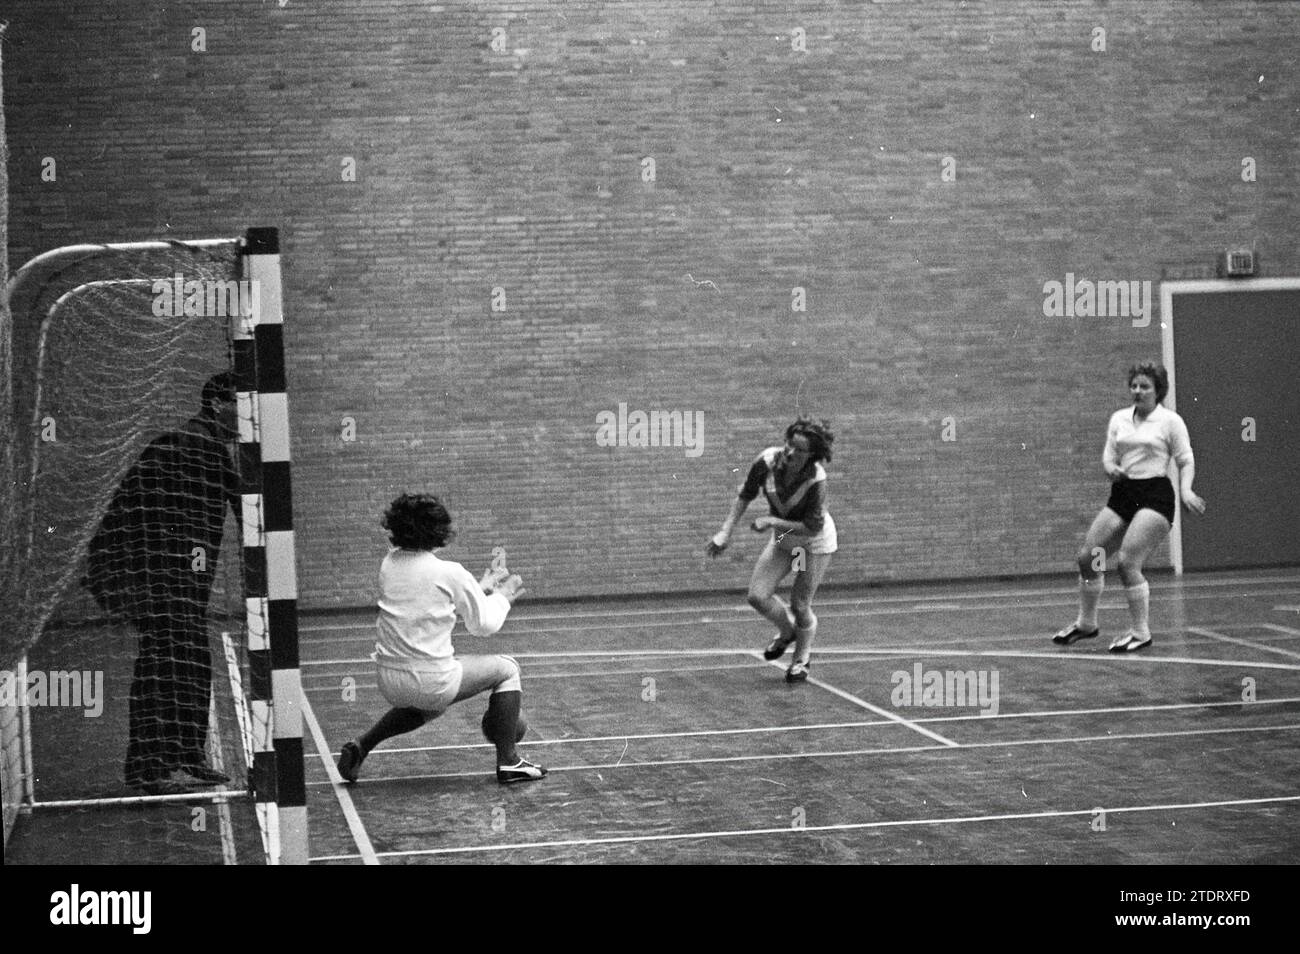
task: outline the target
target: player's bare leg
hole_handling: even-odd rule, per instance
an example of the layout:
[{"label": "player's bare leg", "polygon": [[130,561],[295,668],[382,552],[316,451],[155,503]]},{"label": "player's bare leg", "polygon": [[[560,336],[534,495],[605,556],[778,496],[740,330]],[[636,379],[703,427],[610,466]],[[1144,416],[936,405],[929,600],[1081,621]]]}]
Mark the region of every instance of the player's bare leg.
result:
[{"label": "player's bare leg", "polygon": [[1137,511],[1124,534],[1116,560],[1120,576],[1125,585],[1131,620],[1131,627],[1124,637],[1115,641],[1109,648],[1113,651],[1135,651],[1149,645],[1152,640],[1149,628],[1149,585],[1142,572],[1145,560],[1169,533],[1170,523],[1160,513],[1146,508]]},{"label": "player's bare leg", "polygon": [[770,539],[757,561],[750,582],[747,600],[750,605],[777,628],[777,636],[764,654],[766,658],[779,658],[795,637],[796,622],[794,616],[784,602],[774,595],[779,584],[789,573],[792,567],[791,554],[777,547],[774,539]]},{"label": "player's bare leg", "polygon": [[817,618],[812,611],[812,600],[830,564],[832,554],[806,554],[806,567],[799,571],[794,582],[791,599],[791,607],[797,626],[795,631],[796,644],[793,662],[787,674],[787,681],[801,681],[807,678],[811,649],[817,633]]},{"label": "player's bare leg", "polygon": [[1096,636],[1099,630],[1097,613],[1104,585],[1106,568],[1119,547],[1127,525],[1120,516],[1105,506],[1096,515],[1076,555],[1076,562],[1079,569],[1079,611],[1075,622],[1053,636],[1053,641],[1061,645],[1068,645],[1078,640]]}]

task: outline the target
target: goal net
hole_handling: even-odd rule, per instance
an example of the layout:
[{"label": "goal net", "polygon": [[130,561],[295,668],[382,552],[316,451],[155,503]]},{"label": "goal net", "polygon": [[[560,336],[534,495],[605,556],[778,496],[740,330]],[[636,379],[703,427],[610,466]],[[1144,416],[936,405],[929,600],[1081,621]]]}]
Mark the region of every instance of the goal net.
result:
[{"label": "goal net", "polygon": [[[294,728],[275,725],[271,683],[269,657],[273,600],[268,598],[265,547],[269,529],[263,480],[260,324],[268,313],[258,268],[270,275],[275,346],[279,345],[278,251],[274,230],[254,230],[244,239],[73,247],[42,255],[17,271],[7,291],[13,320],[10,457],[15,511],[7,529],[0,681],[7,863],[248,863],[305,860],[305,808],[300,813],[301,745],[289,746],[289,784],[278,793],[277,736]],[[288,794],[294,820],[287,859],[277,796]],[[284,413],[282,354],[269,361],[280,392],[269,405]],[[288,512],[286,479],[271,509]],[[296,668],[296,631],[285,630]]]}]

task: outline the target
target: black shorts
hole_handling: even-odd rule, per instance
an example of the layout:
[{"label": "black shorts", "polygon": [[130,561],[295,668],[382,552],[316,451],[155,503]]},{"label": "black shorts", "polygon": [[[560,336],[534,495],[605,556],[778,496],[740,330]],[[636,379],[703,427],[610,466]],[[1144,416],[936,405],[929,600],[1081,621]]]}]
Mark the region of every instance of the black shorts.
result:
[{"label": "black shorts", "polygon": [[1126,522],[1130,522],[1140,509],[1150,509],[1156,511],[1172,525],[1176,510],[1176,499],[1172,483],[1167,476],[1145,479],[1134,479],[1122,478],[1114,483],[1106,506]]}]

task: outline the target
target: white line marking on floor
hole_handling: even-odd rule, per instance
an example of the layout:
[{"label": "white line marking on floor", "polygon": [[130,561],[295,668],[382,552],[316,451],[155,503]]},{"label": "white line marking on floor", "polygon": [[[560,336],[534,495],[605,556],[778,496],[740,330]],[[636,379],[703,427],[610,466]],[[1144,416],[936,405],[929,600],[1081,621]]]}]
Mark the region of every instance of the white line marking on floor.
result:
[{"label": "white line marking on floor", "polygon": [[1210,629],[1201,627],[1187,627],[1188,631],[1222,641],[1266,652],[1274,653],[1300,660],[1300,653],[1238,637],[1228,636]]},{"label": "white line marking on floor", "polygon": [[892,657],[906,656],[949,657],[968,656],[1002,658],[1038,658],[1120,665],[1134,663],[1248,667],[1300,671],[1300,665],[1256,660],[1223,660],[1202,658],[1152,655],[1148,652],[1119,654],[1102,651],[1071,652],[1067,650],[1043,652],[1006,650],[958,651],[915,648],[907,649],[872,649],[868,648],[840,649],[818,647],[817,654],[845,652]]},{"label": "white line marking on floor", "polygon": [[[656,674],[695,673],[740,670],[753,671],[753,665],[728,663],[703,665],[699,664],[687,667],[662,667],[646,666],[633,669],[595,670],[536,671],[535,667],[546,663],[534,663],[530,668],[526,677],[529,682],[545,679],[560,679],[630,675],[639,676]],[[312,680],[320,680],[321,684],[309,686],[309,692],[335,692],[340,689],[339,680],[341,674],[322,673],[305,677]],[[864,656],[858,660],[847,656],[829,661],[833,663],[846,663],[858,661],[868,661],[875,658]],[[356,683],[349,688],[357,690],[377,690],[377,683]]]},{"label": "white line marking on floor", "polygon": [[[944,817],[929,819],[909,819],[807,826],[796,828],[786,826],[767,828],[620,836],[588,839],[570,839],[383,852],[384,857],[408,857],[545,848],[574,847],[664,841],[702,840],[763,835],[799,836],[812,832],[825,832],[1032,820],[1073,817],[1093,817],[1096,807],[1086,809]],[[1292,803],[1300,801],[1300,795],[1256,798],[1112,807],[1102,806],[1111,815],[1165,811],[1176,811],[1257,805]],[[311,857],[312,862],[353,860],[353,854]]]},{"label": "white line marking on floor", "polygon": [[[1112,654],[1107,652],[1058,650],[1049,651],[944,649],[913,647],[819,647],[817,654],[860,654],[865,656],[892,657],[922,656],[955,658],[968,656],[1055,659],[1077,662],[1084,661],[1118,664],[1129,662],[1268,668],[1284,670],[1300,670],[1300,665],[1254,660],[1225,660],[1153,655],[1148,652],[1136,654]],[[656,657],[669,655],[712,656],[753,655],[754,650],[736,648],[719,647],[708,649],[691,649],[670,653],[642,650],[612,650],[534,653],[512,652],[513,658],[544,660],[578,658]],[[301,668],[341,665],[356,665],[373,664],[369,658],[334,660],[302,661]]]},{"label": "white line marking on floor", "polygon": [[312,734],[317,750],[325,765],[329,778],[363,863],[367,865],[376,865],[380,863],[363,824],[331,756],[328,744],[308,700],[304,695],[301,700],[303,716]]},{"label": "white line marking on floor", "polygon": [[[542,665],[552,661],[557,663],[582,657],[602,658],[635,657],[649,659],[660,657],[667,659],[683,655],[702,656],[727,656],[751,651],[739,648],[716,649],[650,650],[593,650],[559,651],[544,653],[514,653],[515,658],[531,659]],[[1031,633],[985,636],[954,642],[941,651],[951,650],[953,657],[961,656],[970,642],[986,647],[989,643],[1007,642],[1016,643],[1028,640],[1040,641],[1043,633],[1036,631]],[[819,653],[836,654],[878,654],[885,652],[906,656],[915,650],[910,647],[894,647],[886,645],[859,649],[830,647],[817,649]],[[1265,627],[1300,637],[1300,631],[1268,623],[1253,623],[1217,627],[1221,629],[1253,629]],[[353,665],[366,660],[348,659],[338,660],[322,659],[303,664],[319,667],[338,665]],[[564,674],[547,673],[530,670],[530,678],[551,677],[562,675],[595,675],[620,674],[617,672],[593,671]],[[1157,639],[1176,638],[1184,634],[1183,630],[1154,629],[1153,634]],[[750,668],[719,665],[693,668],[699,669]],[[635,672],[652,672],[657,670],[644,669]],[[334,678],[323,674],[317,678]]]},{"label": "white line marking on floor", "polygon": [[[611,736],[589,736],[523,741],[521,747],[615,742],[637,740],[677,739],[731,735],[754,735],[792,732],[887,727],[898,727],[894,720],[879,720],[691,731],[666,733],[622,734]],[[1178,703],[1122,707],[1024,712],[1000,712],[995,715],[938,716],[915,719],[918,723],[940,723],[981,722],[1011,719],[1054,718],[1084,715],[1109,715],[1232,707],[1237,708],[1300,703],[1300,696],[1263,700],[1247,703],[1241,701]],[[492,748],[491,743],[479,742],[429,746],[384,748],[373,751],[367,759],[374,760],[380,757],[434,752]]]},{"label": "white line marking on floor", "polygon": [[[901,724],[926,737],[948,746],[956,747],[958,743],[923,727],[897,714],[878,707],[858,697],[829,684],[809,674],[807,683],[816,686],[879,716]],[[762,663],[777,668],[780,672],[786,669],[779,660],[766,660],[760,652],[752,650],[751,655]]]},{"label": "white line marking on floor", "polygon": [[[1103,735],[961,743],[952,745],[905,746],[789,753],[768,753],[688,759],[673,759],[559,766],[548,766],[549,773],[607,770],[617,768],[641,768],[817,758],[829,758],[950,751],[1040,745],[1125,741],[1241,733],[1288,731],[1300,729],[1300,723],[1275,726],[1239,727],[1140,733],[1119,733]],[[453,772],[397,776],[384,776],[361,780],[358,784],[370,785],[395,782],[486,777],[483,772]],[[328,783],[308,782],[310,788]]]},{"label": "white line marking on floor", "polygon": [[[602,620],[645,616],[692,615],[734,613],[739,619],[710,621],[717,623],[743,621],[752,622],[753,609],[742,603],[721,606],[693,605],[632,610],[615,610],[561,614],[528,614],[526,607],[512,618],[517,623],[587,619]],[[946,594],[941,597],[944,602],[973,602],[1016,598],[1018,602],[979,607],[983,609],[1014,609],[1047,606],[1077,605],[1077,589],[1048,589],[999,591],[963,594]],[[936,596],[886,596],[873,593],[862,597],[817,600],[819,619],[822,609],[839,606],[862,607],[863,613],[828,615],[851,616],[917,612],[915,604],[933,603]],[[1292,585],[1300,583],[1300,577],[1257,580],[1184,582],[1153,585],[1151,591],[1154,598],[1166,592],[1217,587]],[[346,624],[310,624],[299,626],[300,633],[373,629],[373,619]],[[1270,591],[1234,594],[1181,594],[1181,599],[1219,599],[1290,594],[1288,590]],[[699,620],[672,620],[650,625],[679,626]],[[1049,602],[1025,603],[1023,597],[1053,597]],[[1108,601],[1101,608],[1123,608],[1126,604]],[[898,609],[885,609],[896,604]]]}]

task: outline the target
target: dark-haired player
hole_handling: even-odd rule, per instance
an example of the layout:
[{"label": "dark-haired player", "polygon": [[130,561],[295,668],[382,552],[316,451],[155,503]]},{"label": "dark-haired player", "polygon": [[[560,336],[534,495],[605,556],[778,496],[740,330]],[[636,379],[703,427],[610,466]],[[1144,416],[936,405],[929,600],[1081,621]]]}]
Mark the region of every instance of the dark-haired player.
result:
[{"label": "dark-haired player", "polygon": [[1200,515],[1205,509],[1204,501],[1193,490],[1195,467],[1187,429],[1181,417],[1161,404],[1169,389],[1166,369],[1152,361],[1131,366],[1127,378],[1133,404],[1116,412],[1110,417],[1102,464],[1113,485],[1107,504],[1095,517],[1076,556],[1080,575],[1080,610],[1076,621],[1053,636],[1053,641],[1064,646],[1099,634],[1097,611],[1104,583],[1105,562],[1099,551],[1104,550],[1106,560],[1117,551],[1116,566],[1125,585],[1132,626],[1109,644],[1112,652],[1134,652],[1152,644],[1148,621],[1150,589],[1141,569],[1148,555],[1169,534],[1176,511],[1175,489],[1167,474],[1171,458],[1178,466],[1183,507]]},{"label": "dark-haired player", "polygon": [[[770,513],[752,522],[755,532],[771,531],[771,535],[754,568],[748,592],[748,603],[777,627],[778,633],[763,653],[767,660],[779,659],[792,642],[796,644],[793,660],[785,676],[788,682],[806,681],[818,622],[812,611],[812,600],[838,546],[835,525],[827,509],[827,476],[822,462],[830,463],[834,438],[828,423],[801,416],[785,430],[785,445],[766,448],[754,462],[720,531],[707,544],[706,553],[714,558],[728,547],[733,527],[761,490],[767,498]],[[793,569],[796,573],[789,608],[774,594],[777,587]]]},{"label": "dark-haired player", "polygon": [[460,564],[440,559],[433,551],[446,545],[453,536],[451,516],[436,496],[406,493],[393,501],[382,520],[393,546],[381,565],[377,647],[374,655],[380,692],[393,707],[364,735],[343,745],[338,762],[340,776],[352,783],[364,758],[383,740],[412,731],[440,715],[452,704],[490,690],[489,704],[482,721],[483,732],[496,746],[498,783],[506,784],[541,779],[547,770],[520,757],[515,746],[522,733],[520,667],[512,657],[501,655],[455,655],[450,636],[458,614],[472,635],[487,636],[499,631],[515,598],[524,591],[520,577],[502,569],[490,569],[478,581]]}]

